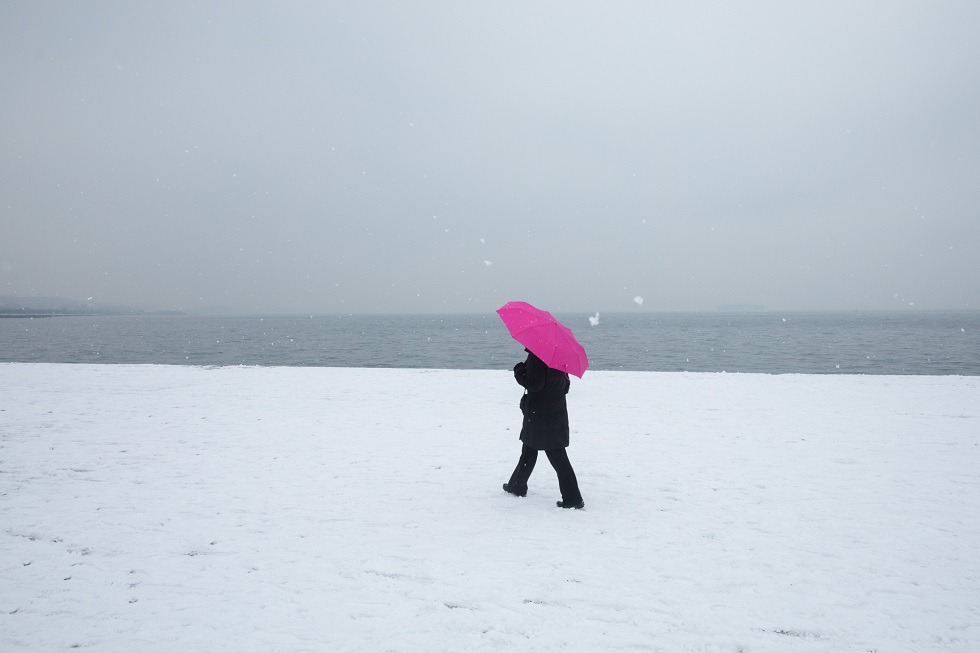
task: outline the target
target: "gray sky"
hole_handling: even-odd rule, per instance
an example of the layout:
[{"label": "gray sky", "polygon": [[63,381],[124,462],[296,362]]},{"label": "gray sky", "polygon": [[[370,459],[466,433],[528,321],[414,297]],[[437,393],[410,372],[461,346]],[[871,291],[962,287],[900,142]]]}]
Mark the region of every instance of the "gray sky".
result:
[{"label": "gray sky", "polygon": [[980,3],[973,0],[914,2],[195,2],[50,2],[5,0],[0,9],[0,294],[51,295],[152,307],[278,313],[491,311],[507,300],[522,299],[556,311],[713,310],[723,305],[748,304],[774,309],[980,308]]}]

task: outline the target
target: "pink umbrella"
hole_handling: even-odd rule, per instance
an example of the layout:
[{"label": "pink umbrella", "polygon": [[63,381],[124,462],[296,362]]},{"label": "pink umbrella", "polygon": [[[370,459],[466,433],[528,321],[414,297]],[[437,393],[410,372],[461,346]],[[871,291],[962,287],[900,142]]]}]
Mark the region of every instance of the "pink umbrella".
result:
[{"label": "pink umbrella", "polygon": [[514,301],[506,304],[496,311],[500,316],[513,338],[537,356],[549,367],[572,374],[581,378],[588,367],[588,360],[585,350],[576,340],[571,330],[560,323],[548,312],[537,308],[525,302]]}]

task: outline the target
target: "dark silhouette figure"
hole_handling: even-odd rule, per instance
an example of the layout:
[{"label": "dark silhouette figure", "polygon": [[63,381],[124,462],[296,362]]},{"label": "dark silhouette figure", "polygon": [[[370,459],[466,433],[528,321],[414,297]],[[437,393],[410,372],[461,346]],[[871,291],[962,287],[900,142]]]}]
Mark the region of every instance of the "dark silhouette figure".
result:
[{"label": "dark silhouette figure", "polygon": [[566,399],[570,386],[570,380],[566,373],[550,368],[534,354],[528,350],[527,360],[514,366],[515,380],[527,390],[520,403],[524,417],[520,438],[523,444],[519,461],[510,479],[503,487],[505,491],[518,496],[526,496],[527,484],[536,462],[539,451],[544,451],[557,474],[562,498],[556,505],[563,508],[583,508],[584,504],[578,485],[576,476],[566,453],[566,448],[569,444],[569,426]]}]

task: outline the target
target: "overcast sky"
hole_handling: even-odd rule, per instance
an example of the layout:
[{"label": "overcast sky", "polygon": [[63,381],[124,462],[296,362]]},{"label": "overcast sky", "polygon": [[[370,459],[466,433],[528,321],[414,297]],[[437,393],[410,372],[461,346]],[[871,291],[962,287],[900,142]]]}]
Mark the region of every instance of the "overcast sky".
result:
[{"label": "overcast sky", "polygon": [[0,295],[48,295],[189,311],[220,308],[244,313],[482,312],[519,298],[556,311],[713,310],[726,305],[756,305],[770,310],[980,308],[980,1],[729,2],[128,2],[5,0],[0,10]]}]

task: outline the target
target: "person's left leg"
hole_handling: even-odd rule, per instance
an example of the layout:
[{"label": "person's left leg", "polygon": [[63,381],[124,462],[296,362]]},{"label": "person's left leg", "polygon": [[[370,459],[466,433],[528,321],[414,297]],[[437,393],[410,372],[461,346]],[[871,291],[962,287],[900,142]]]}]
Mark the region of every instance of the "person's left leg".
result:
[{"label": "person's left leg", "polygon": [[557,473],[562,500],[558,505],[563,507],[582,508],[584,504],[578,485],[576,476],[568,458],[565,447],[545,451],[551,464]]},{"label": "person's left leg", "polygon": [[522,444],[522,452],[518,463],[509,481],[504,486],[504,490],[512,494],[519,496],[525,496],[527,492],[527,483],[535,465],[538,453],[535,449]]}]

